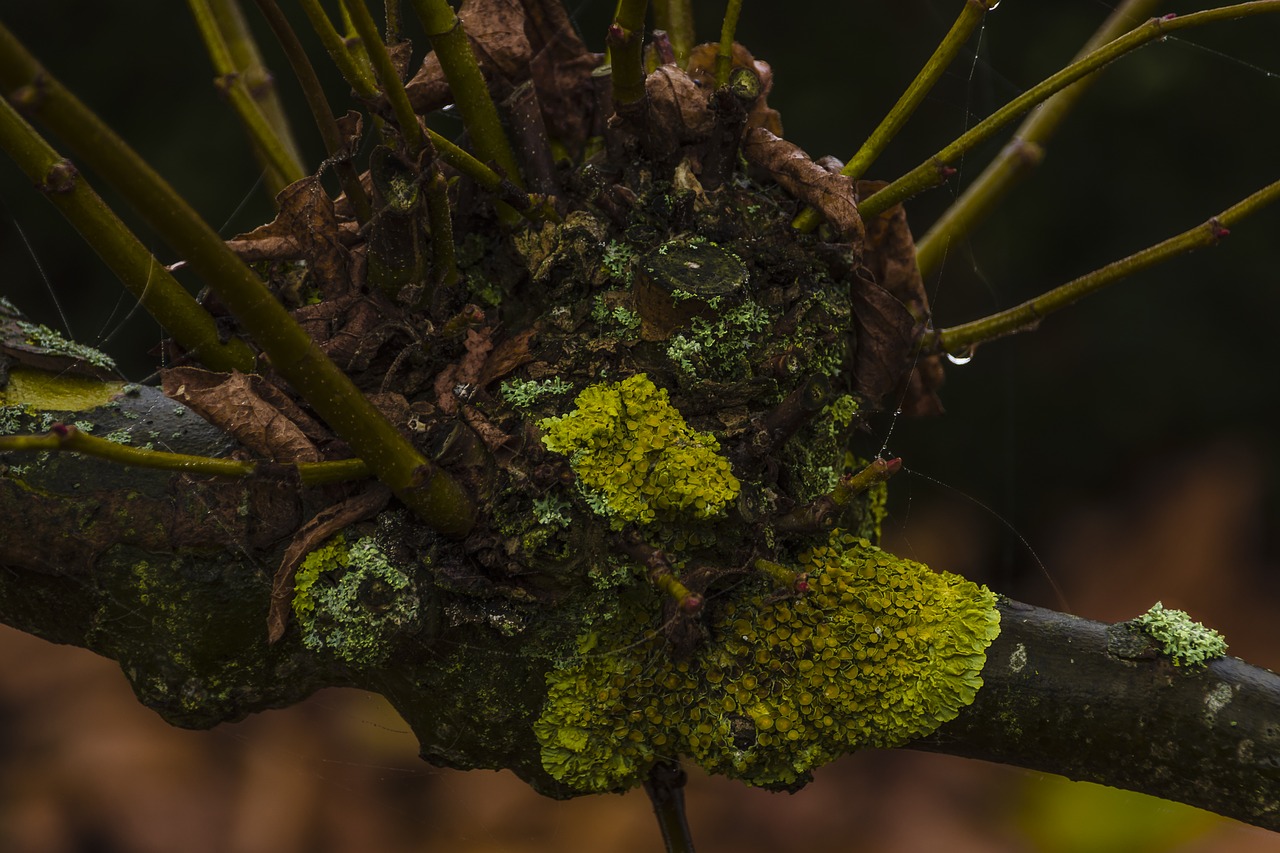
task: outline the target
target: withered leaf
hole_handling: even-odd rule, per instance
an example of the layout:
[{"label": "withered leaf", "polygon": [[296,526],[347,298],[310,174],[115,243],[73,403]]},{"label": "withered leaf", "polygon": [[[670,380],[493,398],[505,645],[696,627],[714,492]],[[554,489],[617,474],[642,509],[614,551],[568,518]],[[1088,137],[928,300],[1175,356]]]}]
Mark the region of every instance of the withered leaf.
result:
[{"label": "withered leaf", "polygon": [[[457,13],[468,36],[478,63],[497,99],[503,99],[515,85],[528,78],[533,52],[524,29],[524,12],[519,0],[465,0]],[[405,86],[413,106],[418,113],[433,111],[454,101],[436,53],[432,51],[424,58],[421,68]]]},{"label": "withered leaf", "polygon": [[480,387],[485,387],[490,383],[505,376],[518,367],[533,360],[531,346],[540,329],[535,325],[498,344],[487,358],[477,382]]},{"label": "withered leaf", "polygon": [[298,568],[306,555],[335,533],[354,523],[371,516],[381,510],[390,499],[391,493],[388,488],[375,482],[360,494],[340,503],[325,508],[298,529],[281,559],[281,563],[274,576],[267,620],[268,632],[268,643],[274,644],[282,637],[287,626],[294,592],[294,578]]},{"label": "withered leaf", "polygon": [[646,145],[654,158],[661,161],[672,157],[681,145],[697,142],[707,137],[713,127],[714,117],[708,103],[709,91],[697,85],[692,78],[675,64],[661,66],[648,75],[645,81],[648,109]]},{"label": "withered leaf", "polygon": [[248,233],[236,236],[235,241],[259,241],[275,238],[288,239],[297,245],[300,258],[305,261],[324,299],[333,299],[351,290],[348,274],[348,254],[341,237],[341,232],[332,201],[325,192],[317,176],[308,176],[288,186],[277,195],[279,211],[275,220]]},{"label": "withered leaf", "polygon": [[589,51],[578,36],[564,6],[557,0],[521,0],[525,10],[525,31],[533,52],[533,58],[530,69],[549,134],[575,154],[587,139],[597,107],[592,72],[602,63],[602,56]]},{"label": "withered leaf", "polygon": [[166,396],[185,404],[213,424],[234,437],[240,444],[259,455],[278,462],[318,462],[321,457],[315,446],[300,427],[277,408],[258,395],[249,376],[238,372],[227,374],[211,372],[192,367],[180,367],[162,371],[162,385]]},{"label": "withered leaf", "polygon": [[465,353],[460,361],[445,368],[439,373],[434,384],[438,406],[446,415],[455,415],[458,411],[458,398],[457,389],[468,386],[477,387],[489,352],[493,349],[492,328],[487,327],[479,329],[468,329],[464,340]]},{"label": "withered leaf", "polygon": [[856,335],[856,357],[853,380],[855,391],[876,406],[884,396],[895,389],[910,370],[915,349],[914,320],[903,303],[881,286],[867,279],[856,278],[851,294]]},{"label": "withered leaf", "polygon": [[[911,338],[918,341],[930,326],[931,315],[926,290],[917,264],[915,247],[904,207],[898,204],[865,221],[866,241],[864,264],[876,281],[905,305],[915,321]],[[919,357],[908,377],[899,385],[898,392],[903,413],[915,416],[937,415],[942,413],[944,407],[934,390],[942,385],[945,375],[940,355]],[[884,181],[859,181],[857,185],[858,198],[863,198],[885,186]]]},{"label": "withered leaf", "polygon": [[857,206],[853,183],[848,177],[830,172],[815,162],[799,147],[778,137],[762,126],[747,129],[742,150],[749,163],[762,169],[788,192],[807,204],[817,209],[836,231],[842,241],[861,244],[864,234],[864,227]]}]

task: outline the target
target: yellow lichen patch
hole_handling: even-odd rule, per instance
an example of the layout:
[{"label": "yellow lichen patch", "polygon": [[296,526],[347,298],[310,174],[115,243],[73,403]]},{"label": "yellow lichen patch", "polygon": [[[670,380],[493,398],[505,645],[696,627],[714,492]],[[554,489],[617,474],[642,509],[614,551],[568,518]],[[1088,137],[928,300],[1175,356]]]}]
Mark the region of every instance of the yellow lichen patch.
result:
[{"label": "yellow lichen patch", "polygon": [[34,410],[47,411],[83,411],[103,405],[122,392],[125,384],[119,382],[99,380],[23,367],[15,367],[10,370],[7,386],[0,388],[0,405],[29,407]]},{"label": "yellow lichen patch", "polygon": [[667,655],[656,615],[638,616],[633,630],[596,645],[616,652],[593,652],[570,661],[549,674],[549,694],[535,731],[542,745],[544,766],[556,778],[583,791],[614,791],[639,784],[658,757],[688,756],[705,769],[766,787],[787,788],[803,783],[812,769],[860,747],[894,747],[931,732],[972,702],[980,686],[986,648],[1000,631],[994,595],[984,587],[889,554],[860,539],[836,532],[826,544],[802,555],[798,569],[809,573],[811,589],[804,597],[772,602],[764,590],[748,593],[720,608],[711,627],[711,638],[690,661],[676,662]]},{"label": "yellow lichen patch", "polygon": [[679,519],[707,519],[719,513],[725,505],[737,498],[740,486],[713,435],[692,430],[670,402],[666,391],[655,386],[643,373],[617,383],[602,383],[588,387],[577,396],[573,413],[540,421],[547,449],[569,455],[574,472],[604,514],[611,516],[618,527],[629,521],[642,524]]}]

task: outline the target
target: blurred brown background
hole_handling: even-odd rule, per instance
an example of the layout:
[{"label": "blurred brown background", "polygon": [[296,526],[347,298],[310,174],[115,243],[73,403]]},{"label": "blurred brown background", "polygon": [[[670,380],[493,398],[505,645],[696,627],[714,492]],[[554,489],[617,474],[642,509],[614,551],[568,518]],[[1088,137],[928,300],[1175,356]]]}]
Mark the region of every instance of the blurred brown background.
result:
[{"label": "blurred brown background", "polygon": [[[1242,224],[1224,244],[1157,269],[1046,322],[1037,333],[988,345],[966,366],[952,368],[943,396],[949,415],[936,421],[877,425],[870,451],[886,440],[911,470],[896,480],[888,547],[1026,600],[1103,620],[1130,618],[1159,599],[1225,632],[1234,653],[1263,666],[1278,666],[1280,466],[1273,330],[1280,303],[1274,244],[1280,209]],[[559,803],[537,798],[509,774],[443,772],[418,761],[412,736],[379,698],[350,691],[327,691],[300,706],[199,733],[173,730],[136,703],[114,663],[0,628],[0,850],[22,853],[148,853],[152,851],[655,851],[661,846],[643,794]],[[941,325],[1002,308],[1201,221],[1274,178],[1280,70],[1274,51],[1280,22],[1265,18],[1207,29],[1148,48],[1109,71],[1053,145],[1041,170],[929,285]],[[860,754],[835,763],[797,796],[772,795],[695,775],[688,790],[691,820],[701,851],[1280,851],[1280,837],[1161,802],[976,762],[898,751]],[[0,17],[229,235],[268,219],[270,206],[256,196],[240,208],[257,175],[227,111],[212,92],[209,67],[182,4],[145,0],[122,4],[61,0],[32,4],[0,1]],[[745,5],[740,39],[773,65],[787,135],[813,153],[847,156],[897,96],[958,10],[959,0]],[[29,242],[78,339],[102,344],[135,380],[145,377],[157,332],[123,302],[105,269],[10,166],[0,164],[0,290],[43,323],[62,324],[25,244]],[[873,173],[890,178],[911,167],[969,124],[1062,64],[1108,10],[1096,0],[1038,4],[1009,1],[989,17],[977,55],[962,60]],[[588,41],[596,46],[612,2],[588,0],[575,10]],[[918,233],[953,194],[945,187],[910,208]],[[996,146],[970,156],[960,178],[977,173]],[[702,20],[710,36],[721,5],[709,3]],[[303,145],[319,149],[298,121]]]}]

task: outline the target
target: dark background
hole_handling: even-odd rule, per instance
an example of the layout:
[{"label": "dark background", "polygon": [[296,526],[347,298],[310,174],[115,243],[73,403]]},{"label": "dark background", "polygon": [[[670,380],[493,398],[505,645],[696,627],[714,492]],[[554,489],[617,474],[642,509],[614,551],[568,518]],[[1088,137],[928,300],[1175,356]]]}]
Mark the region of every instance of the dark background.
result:
[{"label": "dark background", "polygon": [[[1224,629],[1235,651],[1264,666],[1280,664],[1269,626],[1275,596],[1280,490],[1273,324],[1280,313],[1280,274],[1275,269],[1280,206],[1241,223],[1224,243],[1148,271],[1047,320],[1038,332],[985,345],[969,365],[949,368],[943,419],[878,424],[871,450],[885,440],[911,471],[894,482],[895,518],[887,533],[891,546],[1024,599],[1097,618],[1126,619],[1159,598]],[[952,247],[946,267],[928,283],[939,326],[961,322],[1003,308],[1201,222],[1275,178],[1280,90],[1280,17],[1266,16],[1190,31],[1142,50],[1107,70],[1053,142],[1043,165],[966,244]],[[212,71],[183,3],[143,0],[121,3],[0,0],[0,14],[47,66],[141,151],[227,237],[272,217],[240,130],[211,87]],[[738,39],[775,68],[772,104],[781,110],[787,137],[816,155],[848,157],[894,101],[950,24],[960,2],[746,3]],[[78,340],[101,345],[133,380],[147,376],[158,331],[131,303],[92,253],[10,164],[0,163],[0,289],[32,317],[65,331],[52,291]],[[975,55],[965,54],[868,176],[891,178],[914,166],[978,119],[1064,64],[1109,10],[1099,0],[1007,1],[988,17]],[[908,205],[917,235],[998,149],[1003,139],[967,156],[958,180]],[[320,150],[284,62],[262,40],[312,164]],[[587,0],[575,11],[588,43],[597,48],[612,2]],[[858,757],[846,783],[877,802],[855,779],[912,765]],[[335,104],[345,104],[342,84],[316,52]],[[714,37],[721,6],[705,3],[703,37]],[[423,788],[442,778],[412,765],[405,769]],[[174,259],[142,230],[162,261]],[[0,691],[16,702],[21,691],[14,683]],[[1178,2],[1165,9],[1189,13],[1197,6]]]}]

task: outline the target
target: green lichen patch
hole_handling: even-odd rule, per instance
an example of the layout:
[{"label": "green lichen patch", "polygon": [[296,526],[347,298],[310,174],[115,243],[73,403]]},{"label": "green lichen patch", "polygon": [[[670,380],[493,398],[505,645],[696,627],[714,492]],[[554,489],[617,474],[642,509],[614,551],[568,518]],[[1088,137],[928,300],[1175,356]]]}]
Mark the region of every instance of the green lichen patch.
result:
[{"label": "green lichen patch", "polygon": [[312,650],[335,656],[354,667],[375,667],[387,659],[397,639],[416,628],[419,609],[419,598],[412,579],[403,571],[392,564],[372,537],[365,537],[348,546],[344,536],[338,535],[306,557],[296,576],[293,609],[301,630],[304,644]]},{"label": "green lichen patch", "polygon": [[1164,654],[1170,657],[1176,665],[1195,666],[1224,655],[1228,647],[1224,637],[1218,632],[1191,619],[1185,611],[1164,608],[1161,602],[1157,602],[1146,612],[1130,622],[1159,644]]},{"label": "green lichen patch", "polygon": [[602,383],[590,386],[577,396],[575,411],[563,416],[543,419],[539,424],[544,433],[543,442],[549,450],[567,454],[594,510],[611,518],[612,525],[619,528],[627,522],[643,524],[681,519],[705,519],[713,517],[738,496],[740,485],[713,435],[692,430],[678,411],[669,403],[666,389],[658,389],[643,373],[617,383]]},{"label": "green lichen patch", "polygon": [[0,391],[0,406],[11,407],[23,407],[33,410],[68,412],[92,409],[106,404],[124,390],[124,383],[107,381],[17,366],[10,370],[7,383]]},{"label": "green lichen patch", "polygon": [[535,404],[544,397],[570,393],[573,389],[572,384],[558,377],[540,380],[528,380],[513,378],[503,382],[499,387],[504,399],[516,408],[527,408]]},{"label": "green lichen patch", "polygon": [[1000,630],[994,594],[980,585],[888,554],[862,540],[837,531],[827,543],[800,555],[798,570],[809,572],[810,591],[802,597],[777,601],[763,587],[741,595],[714,612],[710,639],[688,660],[673,660],[665,648],[656,611],[634,613],[625,631],[605,641],[589,633],[579,643],[586,651],[548,674],[549,697],[533,730],[541,743],[544,768],[555,778],[584,793],[617,790],[638,785],[658,758],[684,754],[709,771],[769,788],[792,789],[805,782],[812,769],[856,748],[897,746],[929,733],[971,703],[981,686],[987,648]]}]

